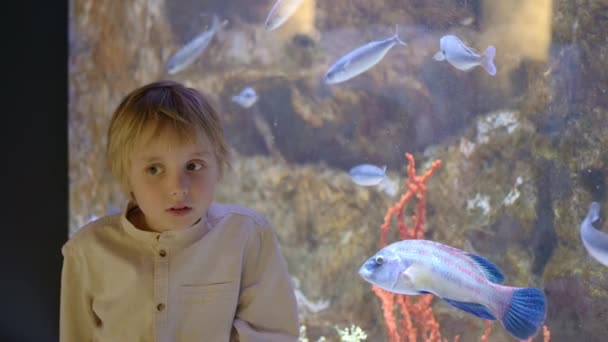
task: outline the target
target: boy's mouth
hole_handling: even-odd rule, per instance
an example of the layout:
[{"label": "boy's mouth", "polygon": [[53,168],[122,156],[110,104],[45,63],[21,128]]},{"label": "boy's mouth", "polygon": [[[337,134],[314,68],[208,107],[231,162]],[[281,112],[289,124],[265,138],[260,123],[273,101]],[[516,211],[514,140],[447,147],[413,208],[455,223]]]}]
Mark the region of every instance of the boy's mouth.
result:
[{"label": "boy's mouth", "polygon": [[171,214],[171,215],[180,216],[188,214],[192,209],[191,207],[185,206],[175,206],[177,207],[172,207],[167,210],[167,212]]}]

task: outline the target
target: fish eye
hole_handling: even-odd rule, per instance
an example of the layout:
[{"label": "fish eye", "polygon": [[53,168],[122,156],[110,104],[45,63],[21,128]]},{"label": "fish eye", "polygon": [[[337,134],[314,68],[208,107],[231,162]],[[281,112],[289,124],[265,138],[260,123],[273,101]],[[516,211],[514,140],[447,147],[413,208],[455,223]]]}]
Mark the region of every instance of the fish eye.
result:
[{"label": "fish eye", "polygon": [[383,256],[379,255],[375,257],[375,261],[377,265],[379,265],[383,264],[384,260]]}]

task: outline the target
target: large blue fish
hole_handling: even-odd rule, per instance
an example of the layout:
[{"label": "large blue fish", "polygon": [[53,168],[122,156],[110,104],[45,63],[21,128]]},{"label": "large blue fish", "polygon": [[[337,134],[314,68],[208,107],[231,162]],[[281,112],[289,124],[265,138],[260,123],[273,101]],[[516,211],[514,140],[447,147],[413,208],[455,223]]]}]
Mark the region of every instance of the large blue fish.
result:
[{"label": "large blue fish", "polygon": [[580,234],[582,242],[589,253],[592,256],[599,262],[608,267],[608,234],[598,230],[591,224],[599,219],[600,204],[597,202],[592,202],[588,212],[580,227]]},{"label": "large blue fish", "polygon": [[498,268],[486,258],[432,241],[412,239],[399,241],[386,246],[365,262],[359,270],[359,275],[367,281],[390,292],[408,295],[416,295],[430,293],[439,297],[454,307],[486,320],[500,320],[507,331],[516,338],[525,339],[535,335],[545,320],[546,310],[544,293],[540,289],[513,287],[500,285],[505,278]]},{"label": "large blue fish", "polygon": [[460,70],[468,71],[477,66],[481,66],[492,76],[496,75],[497,70],[493,60],[495,56],[496,50],[494,46],[490,45],[485,52],[481,54],[466,45],[457,37],[453,35],[445,35],[440,40],[440,50],[433,57],[434,60],[439,61],[447,60],[450,64]]}]

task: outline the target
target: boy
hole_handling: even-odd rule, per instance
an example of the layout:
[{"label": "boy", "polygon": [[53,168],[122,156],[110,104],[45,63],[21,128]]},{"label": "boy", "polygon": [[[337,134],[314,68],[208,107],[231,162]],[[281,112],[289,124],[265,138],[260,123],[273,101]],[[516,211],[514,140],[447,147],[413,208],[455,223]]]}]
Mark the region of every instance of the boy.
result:
[{"label": "boy", "polygon": [[113,114],[108,133],[107,157],[113,174],[119,179],[130,199],[122,213],[104,217],[81,228],[62,248],[63,257],[60,327],[60,337],[62,342],[113,341],[297,341],[299,328],[296,302],[288,271],[272,226],[262,215],[243,207],[212,203],[215,187],[228,163],[228,152],[218,115],[199,92],[175,82],[163,81],[149,84],[133,91],[125,97]]}]

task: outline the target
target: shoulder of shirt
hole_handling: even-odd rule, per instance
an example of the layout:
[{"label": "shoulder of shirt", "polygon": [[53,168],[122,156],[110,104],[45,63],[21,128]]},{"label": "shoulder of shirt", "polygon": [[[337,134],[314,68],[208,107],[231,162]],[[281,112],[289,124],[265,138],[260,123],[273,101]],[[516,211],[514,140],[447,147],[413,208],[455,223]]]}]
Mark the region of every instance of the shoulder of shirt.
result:
[{"label": "shoulder of shirt", "polygon": [[213,203],[210,208],[211,212],[211,221],[218,222],[231,216],[241,216],[249,219],[259,228],[268,228],[272,229],[272,226],[269,220],[263,215],[259,213],[254,210],[244,206],[235,204],[227,204]]},{"label": "shoulder of shirt", "polygon": [[89,244],[94,243],[98,240],[98,238],[113,231],[120,229],[120,213],[117,214],[104,216],[88,223],[80,228],[70,236],[69,240],[62,245],[62,252],[65,254],[72,251],[86,248]]}]

